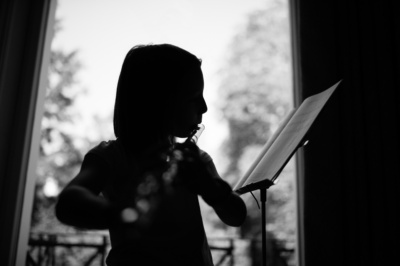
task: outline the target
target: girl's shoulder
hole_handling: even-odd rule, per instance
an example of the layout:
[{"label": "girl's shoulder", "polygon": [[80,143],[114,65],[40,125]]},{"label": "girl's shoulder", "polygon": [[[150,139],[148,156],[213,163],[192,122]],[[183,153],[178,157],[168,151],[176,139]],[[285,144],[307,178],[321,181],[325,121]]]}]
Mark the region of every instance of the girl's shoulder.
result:
[{"label": "girl's shoulder", "polygon": [[103,195],[110,200],[117,200],[121,195],[125,193],[125,188],[129,187],[127,177],[130,177],[136,168],[136,162],[132,162],[128,157],[123,146],[118,140],[113,140],[103,141],[99,143],[90,150],[85,156],[94,156],[98,158],[98,162],[107,167],[109,171],[109,175],[105,184],[102,191]]},{"label": "girl's shoulder", "polygon": [[209,161],[213,161],[212,157],[205,151],[201,149],[199,151],[201,160],[206,163],[211,162]]},{"label": "girl's shoulder", "polygon": [[107,141],[102,141],[88,151],[88,154],[93,153],[99,155],[103,155],[107,153],[111,153],[111,152],[115,151],[116,147],[116,140],[109,140]]},{"label": "girl's shoulder", "polygon": [[126,159],[126,155],[123,148],[119,142],[120,141],[114,140],[110,140],[106,141],[102,141],[98,144],[88,151],[87,155],[89,154],[93,154],[105,161],[106,163],[110,165],[114,165],[125,161]]},{"label": "girl's shoulder", "polygon": [[109,140],[107,141],[102,141],[92,148],[89,152],[106,152],[108,150],[113,149],[116,145],[116,140]]}]

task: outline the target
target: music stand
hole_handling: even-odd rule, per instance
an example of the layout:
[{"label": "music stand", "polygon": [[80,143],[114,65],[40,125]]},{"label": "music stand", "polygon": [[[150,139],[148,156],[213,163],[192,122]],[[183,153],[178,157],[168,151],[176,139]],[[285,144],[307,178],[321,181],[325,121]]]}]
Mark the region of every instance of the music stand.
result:
[{"label": "music stand", "polygon": [[239,194],[260,190],[260,196],[262,216],[261,218],[262,234],[262,265],[266,266],[267,259],[266,252],[266,213],[267,189],[273,185],[286,165],[299,148],[303,146],[308,142],[307,135],[315,120],[341,81],[339,81],[328,89],[322,92],[309,97],[303,101],[301,105],[290,113],[281,124],[277,130],[263,148],[261,152],[244,176],[239,181],[236,185],[233,190]]}]

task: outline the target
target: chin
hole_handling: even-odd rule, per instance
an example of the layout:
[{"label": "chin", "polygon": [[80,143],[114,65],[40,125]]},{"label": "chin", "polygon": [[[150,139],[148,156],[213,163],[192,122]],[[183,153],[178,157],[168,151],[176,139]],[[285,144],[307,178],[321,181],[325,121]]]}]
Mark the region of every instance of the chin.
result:
[{"label": "chin", "polygon": [[186,138],[190,136],[193,131],[197,129],[197,125],[192,127],[191,127],[184,130],[183,130],[176,132],[175,131],[175,136],[179,138]]}]

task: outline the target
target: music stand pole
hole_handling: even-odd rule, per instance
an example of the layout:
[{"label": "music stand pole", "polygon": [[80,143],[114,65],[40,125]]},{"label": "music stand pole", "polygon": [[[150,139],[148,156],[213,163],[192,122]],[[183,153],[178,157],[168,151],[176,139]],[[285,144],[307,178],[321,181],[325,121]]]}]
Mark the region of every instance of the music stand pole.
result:
[{"label": "music stand pole", "polygon": [[267,198],[266,193],[267,195],[267,189],[265,188],[261,188],[260,191],[261,210],[262,214],[262,220],[261,218],[262,228],[262,266],[266,266],[267,264],[267,254],[266,249],[267,245],[266,238],[266,206]]}]

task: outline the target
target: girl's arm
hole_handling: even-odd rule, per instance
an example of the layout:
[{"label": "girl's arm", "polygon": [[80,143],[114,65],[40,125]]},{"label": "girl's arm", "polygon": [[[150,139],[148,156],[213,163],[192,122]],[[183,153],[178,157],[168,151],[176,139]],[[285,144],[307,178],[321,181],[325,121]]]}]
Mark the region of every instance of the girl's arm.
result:
[{"label": "girl's arm", "polygon": [[213,207],[215,211],[218,216],[224,223],[228,225],[237,227],[242,225],[246,218],[247,214],[247,209],[245,203],[239,195],[232,191],[231,187],[224,181],[220,178],[214,165],[213,161],[209,161],[206,165],[207,171],[212,178],[209,179],[209,181],[205,182],[203,190],[200,194],[205,201],[211,206]]},{"label": "girl's arm", "polygon": [[79,173],[63,190],[59,195],[55,210],[57,218],[62,222],[69,225],[81,228],[90,229],[107,229],[114,217],[114,209],[108,201],[104,198],[99,196],[102,189],[110,172],[106,164],[102,163],[101,159],[92,154],[86,155]]},{"label": "girl's arm", "polygon": [[220,219],[226,224],[232,226],[239,226],[243,224],[247,215],[247,209],[245,204],[239,195],[233,192],[229,184],[220,178],[212,159],[206,152],[201,150],[193,143],[189,142],[175,145],[175,149],[181,153],[180,168],[181,179],[183,176],[183,181],[189,189],[202,197],[206,203],[213,207]]},{"label": "girl's arm", "polygon": [[226,199],[220,202],[215,204],[212,206],[220,219],[226,224],[228,225],[237,227],[242,225],[246,219],[247,213],[246,205],[245,204],[240,196],[233,192],[226,198]]}]

